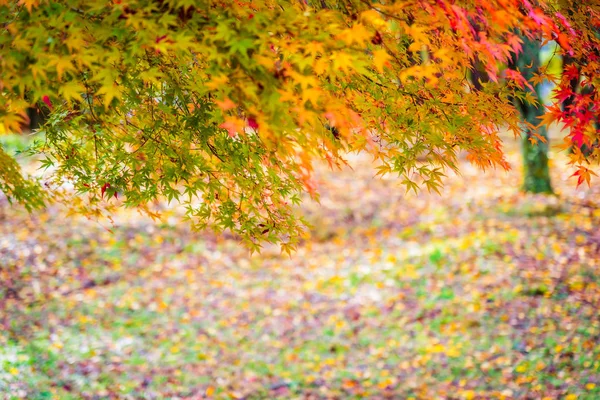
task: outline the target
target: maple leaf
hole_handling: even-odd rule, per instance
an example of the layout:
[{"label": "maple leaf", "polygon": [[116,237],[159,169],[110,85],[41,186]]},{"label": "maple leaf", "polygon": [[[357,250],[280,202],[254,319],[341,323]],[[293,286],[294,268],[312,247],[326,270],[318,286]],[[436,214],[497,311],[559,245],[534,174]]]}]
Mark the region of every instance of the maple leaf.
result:
[{"label": "maple leaf", "polygon": [[21,130],[21,126],[27,121],[25,114],[13,113],[7,113],[7,114],[0,116],[0,124],[2,124],[4,128],[5,132],[11,132],[9,133],[18,132]]},{"label": "maple leaf", "polygon": [[569,39],[564,33],[558,33],[556,36],[556,40],[563,50],[568,51],[566,52],[571,53],[571,47]]},{"label": "maple leaf", "polygon": [[82,95],[85,91],[85,87],[80,83],[76,81],[70,81],[61,86],[59,92],[63,97],[67,101],[75,100],[78,101],[83,101]]},{"label": "maple leaf", "polygon": [[101,86],[95,94],[104,96],[104,103],[106,109],[111,105],[112,100],[116,98],[119,99],[121,95],[118,85],[115,83],[109,84]]},{"label": "maple leaf", "polygon": [[382,18],[381,14],[374,9],[369,9],[364,11],[360,14],[360,18],[366,22],[369,23],[378,29],[384,29],[388,26],[386,20]]},{"label": "maple leaf", "polygon": [[295,103],[297,99],[297,95],[293,92],[288,90],[283,90],[281,89],[277,92],[280,94],[279,101],[282,102],[293,102]]},{"label": "maple leaf", "polygon": [[42,100],[51,111],[53,108],[52,102],[51,101],[48,95],[44,95],[43,97],[42,95]]},{"label": "maple leaf", "polygon": [[556,121],[557,121],[558,117],[554,112],[548,110],[548,111],[538,118],[541,120],[537,127],[545,126],[549,126]]},{"label": "maple leaf", "polygon": [[332,55],[333,65],[335,69],[345,72],[350,72],[354,67],[354,62],[353,57],[349,54],[345,52],[339,52],[334,55]]},{"label": "maple leaf", "polygon": [[241,40],[235,41],[231,44],[230,51],[232,53],[237,53],[243,56],[243,57],[247,57],[247,51],[252,47],[254,42],[252,39],[247,38]]},{"label": "maple leaf", "polygon": [[235,117],[230,116],[226,118],[224,122],[219,125],[219,127],[225,129],[228,133],[230,137],[236,137],[241,131],[242,133],[246,124],[242,119]]},{"label": "maple leaf", "polygon": [[531,133],[532,137],[531,135],[530,139],[534,139],[537,144],[537,142],[538,140],[543,143],[547,143],[547,139],[545,137],[534,131],[532,132]]},{"label": "maple leaf", "polygon": [[39,4],[39,0],[19,0],[18,4],[20,5],[24,5],[28,11],[30,14],[32,10],[32,8],[38,6]]},{"label": "maple leaf", "polygon": [[532,85],[528,82],[518,70],[506,69],[504,72],[507,79],[509,79],[513,81],[517,84],[517,86],[523,89],[524,87],[528,87],[531,91],[535,91],[535,90]]},{"label": "maple leaf", "polygon": [[289,75],[293,80],[299,84],[302,89],[306,89],[306,88],[319,86],[319,82],[314,76],[301,74],[294,71],[289,71]]},{"label": "maple leaf", "polygon": [[542,26],[546,26],[549,24],[549,20],[547,16],[544,14],[542,10],[538,9],[532,9],[529,14],[533,21],[535,21],[538,25]]},{"label": "maple leaf", "polygon": [[227,97],[223,100],[225,101],[220,101],[216,100],[215,103],[220,108],[224,111],[226,111],[236,107],[236,105],[232,100]]},{"label": "maple leaf", "polygon": [[577,171],[572,175],[570,176],[578,178],[577,185],[578,188],[583,182],[585,182],[589,185],[587,186],[590,187],[590,183],[591,175],[595,175],[596,176],[597,174],[591,170],[583,166],[579,166]]},{"label": "maple leaf", "polygon": [[497,67],[493,66],[486,66],[486,72],[488,76],[489,79],[493,82],[498,82],[497,69]]},{"label": "maple leaf", "polygon": [[72,57],[52,56],[48,64],[50,66],[55,66],[58,78],[60,80],[65,72],[72,71],[76,71],[76,69],[72,62]]},{"label": "maple leaf", "polygon": [[355,43],[360,46],[364,46],[371,38],[372,34],[363,24],[357,23],[350,28],[343,31],[339,36],[346,44],[351,45]]},{"label": "maple leaf", "polygon": [[571,136],[572,142],[578,146],[580,149],[583,144],[584,144],[588,142],[588,141],[583,131],[579,129],[573,129]]},{"label": "maple leaf", "polygon": [[215,90],[220,88],[228,83],[229,79],[227,75],[221,74],[220,75],[214,76],[210,81],[206,83],[206,87],[210,89]]},{"label": "maple leaf", "polygon": [[307,89],[303,91],[302,92],[302,100],[305,101],[309,101],[315,106],[317,105],[319,100],[321,96],[321,92],[319,89],[315,88],[310,88],[312,89]]},{"label": "maple leaf", "polygon": [[107,189],[108,189],[112,186],[108,183],[104,183],[102,187],[101,188],[101,197],[104,197],[104,195]]},{"label": "maple leaf", "polygon": [[247,122],[248,120],[248,127],[249,127],[254,130],[257,130],[259,126],[259,125],[255,118],[253,117],[248,117]]},{"label": "maple leaf", "polygon": [[522,45],[523,41],[518,35],[510,34],[507,39],[507,43],[511,48],[515,54],[519,54],[522,50]]},{"label": "maple leaf", "polygon": [[80,50],[81,49],[85,46],[86,42],[82,37],[83,33],[84,32],[78,31],[77,34],[71,34],[68,38],[64,40],[64,42],[68,49],[73,53]]},{"label": "maple leaf", "polygon": [[533,75],[529,80],[533,85],[537,85],[541,84],[547,80],[546,76],[543,74],[534,73],[531,75]]},{"label": "maple leaf", "polygon": [[316,56],[318,54],[322,54],[324,51],[324,45],[322,42],[312,41],[307,44],[306,44],[304,48],[306,53],[310,55]]},{"label": "maple leaf", "polygon": [[37,79],[39,75],[40,78],[47,79],[46,71],[45,67],[36,63],[31,65],[30,68],[32,74],[34,79]]},{"label": "maple leaf", "polygon": [[564,77],[568,80],[579,79],[580,73],[580,72],[577,66],[573,64],[569,64],[571,65],[566,66],[563,71],[563,77]]},{"label": "maple leaf", "polygon": [[384,71],[384,67],[389,66],[389,62],[392,58],[387,52],[387,51],[382,49],[378,49],[373,51],[373,63],[378,72],[382,73]]},{"label": "maple leaf", "polygon": [[558,100],[560,103],[564,103],[567,99],[574,95],[574,93],[571,89],[570,87],[560,87],[554,91],[554,98]]}]

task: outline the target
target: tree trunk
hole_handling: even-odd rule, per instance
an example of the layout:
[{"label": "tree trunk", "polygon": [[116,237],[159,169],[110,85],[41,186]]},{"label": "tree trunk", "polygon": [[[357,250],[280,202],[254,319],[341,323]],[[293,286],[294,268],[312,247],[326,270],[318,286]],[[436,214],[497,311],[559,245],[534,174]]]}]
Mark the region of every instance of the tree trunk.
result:
[{"label": "tree trunk", "polygon": [[32,131],[39,129],[45,122],[46,118],[46,116],[37,108],[28,108],[27,113],[29,119],[29,123],[27,129],[27,130]]},{"label": "tree trunk", "polygon": [[[553,193],[550,177],[548,159],[549,140],[547,130],[545,126],[533,129],[530,125],[526,125],[525,131],[522,137],[522,143],[524,179],[522,188],[525,192],[538,193]],[[525,79],[530,80],[535,72],[539,72],[541,44],[537,41],[523,37],[523,51],[518,55],[515,63]],[[540,123],[540,118],[545,112],[544,102],[540,92],[540,85],[535,85],[535,91],[525,87],[524,91],[530,92],[537,101],[537,105],[515,99],[515,104],[524,122],[536,126]],[[545,139],[545,143],[538,139],[534,133]]]}]

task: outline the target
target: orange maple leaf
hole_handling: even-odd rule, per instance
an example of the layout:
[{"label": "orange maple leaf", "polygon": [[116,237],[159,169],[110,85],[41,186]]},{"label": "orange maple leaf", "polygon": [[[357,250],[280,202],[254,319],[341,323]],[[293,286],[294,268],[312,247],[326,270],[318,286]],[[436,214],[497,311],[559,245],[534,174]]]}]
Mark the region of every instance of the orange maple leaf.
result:
[{"label": "orange maple leaf", "polygon": [[224,100],[225,101],[220,101],[216,100],[215,102],[219,108],[220,108],[224,111],[226,111],[228,110],[236,107],[236,104],[230,99],[226,97]]},{"label": "orange maple leaf", "polygon": [[239,118],[233,117],[225,118],[225,122],[221,123],[218,127],[225,129],[228,133],[230,137],[235,137],[238,133],[243,131],[245,125],[244,121]]},{"label": "orange maple leaf", "polygon": [[598,175],[591,170],[585,167],[581,166],[577,167],[580,168],[571,176],[576,176],[578,177],[578,181],[577,186],[578,187],[585,181],[588,185],[588,187],[590,187],[590,183],[591,175]]},{"label": "orange maple leaf", "polygon": [[20,0],[19,3],[19,5],[25,5],[25,6],[30,14],[32,9],[32,8],[39,5],[39,1],[37,0]]}]

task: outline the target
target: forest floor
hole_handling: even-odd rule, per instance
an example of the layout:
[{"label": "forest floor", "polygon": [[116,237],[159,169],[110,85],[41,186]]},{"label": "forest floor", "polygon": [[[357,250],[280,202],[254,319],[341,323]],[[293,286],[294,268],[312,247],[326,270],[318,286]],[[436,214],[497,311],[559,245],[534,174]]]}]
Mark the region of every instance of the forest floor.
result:
[{"label": "forest floor", "polygon": [[0,398],[57,399],[199,399],[203,398],[396,399],[596,399],[600,398],[600,221],[599,188],[576,188],[563,156],[554,154],[552,161],[553,181],[558,197],[530,196],[519,193],[521,170],[517,144],[510,142],[507,151],[514,170],[482,172],[464,162],[461,176],[449,175],[441,196],[424,192],[408,195],[395,177],[374,178],[375,171],[365,158],[352,159],[353,170],[319,171],[321,204],[306,202],[301,210],[313,224],[311,235],[290,258],[273,246],[251,256],[234,238],[190,231],[175,212],[166,211],[164,221],[156,224],[133,211],[117,213],[112,228],[83,218],[67,217],[59,206],[31,214],[4,202],[0,207],[0,387]]}]

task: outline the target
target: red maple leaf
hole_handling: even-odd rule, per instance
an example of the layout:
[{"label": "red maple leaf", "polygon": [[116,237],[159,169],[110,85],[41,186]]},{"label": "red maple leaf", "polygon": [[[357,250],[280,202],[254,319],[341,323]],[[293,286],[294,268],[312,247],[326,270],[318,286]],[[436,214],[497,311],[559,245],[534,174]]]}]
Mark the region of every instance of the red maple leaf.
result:
[{"label": "red maple leaf", "polygon": [[52,102],[51,101],[48,95],[44,95],[42,98],[42,100],[47,106],[51,111],[53,108]]},{"label": "red maple leaf", "polygon": [[248,126],[253,129],[256,130],[258,129],[259,125],[255,118],[253,117],[249,117],[247,121],[248,122]]}]

